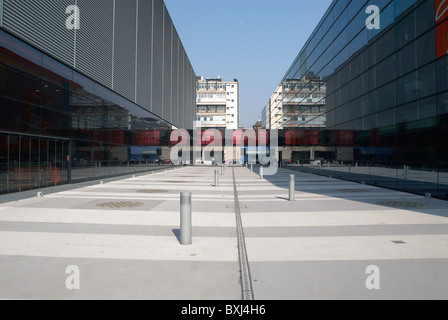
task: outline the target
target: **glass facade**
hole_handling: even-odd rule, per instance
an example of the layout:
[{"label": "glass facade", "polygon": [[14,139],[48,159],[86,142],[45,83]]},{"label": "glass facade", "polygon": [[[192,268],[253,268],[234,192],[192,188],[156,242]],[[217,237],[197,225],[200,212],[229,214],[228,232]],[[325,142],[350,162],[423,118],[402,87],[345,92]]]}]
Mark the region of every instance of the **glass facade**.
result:
[{"label": "glass facade", "polygon": [[5,32],[0,29],[0,193],[14,192],[23,190],[148,170],[163,156],[163,149],[170,146],[171,125],[155,115],[144,109]]},{"label": "glass facade", "polygon": [[[379,0],[375,1],[353,0],[335,0],[332,4],[284,77],[283,83],[288,82],[294,90],[283,85],[283,97],[300,98],[312,102],[313,92],[305,83],[318,80],[325,84],[325,127],[312,133],[315,143],[302,144],[301,136],[310,136],[303,131],[292,129],[292,147],[311,145],[316,147],[308,150],[308,160],[312,160],[322,167],[313,169],[320,173],[421,194],[430,193],[434,196],[448,199],[448,119],[447,95],[448,85],[448,14],[446,1],[440,0]],[[378,6],[380,29],[369,29],[366,24],[371,13],[365,10],[370,5]],[[322,168],[324,162],[337,163],[340,167]],[[322,101],[315,101],[315,106],[322,106]],[[322,94],[322,90],[316,87],[316,94]],[[303,152],[293,148],[293,153]],[[304,90],[296,90],[302,86]]]}]

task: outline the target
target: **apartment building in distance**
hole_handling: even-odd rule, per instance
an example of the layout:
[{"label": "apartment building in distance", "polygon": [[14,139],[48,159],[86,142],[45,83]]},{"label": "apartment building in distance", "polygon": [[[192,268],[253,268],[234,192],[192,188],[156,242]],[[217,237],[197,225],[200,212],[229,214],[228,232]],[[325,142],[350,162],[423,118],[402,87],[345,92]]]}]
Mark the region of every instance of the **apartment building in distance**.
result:
[{"label": "apartment building in distance", "polygon": [[292,128],[301,128],[314,129],[325,128],[326,124],[325,111],[325,98],[326,86],[325,81],[317,77],[310,73],[301,81],[286,79],[276,88],[262,112],[262,118],[263,126],[269,129],[276,129],[278,130]]},{"label": "apartment building in distance", "polygon": [[197,108],[196,112],[197,120],[196,126],[208,129],[222,129],[235,130],[239,128],[239,82],[235,79],[229,82],[223,81],[220,77],[211,79],[205,79],[201,76],[197,77]]}]

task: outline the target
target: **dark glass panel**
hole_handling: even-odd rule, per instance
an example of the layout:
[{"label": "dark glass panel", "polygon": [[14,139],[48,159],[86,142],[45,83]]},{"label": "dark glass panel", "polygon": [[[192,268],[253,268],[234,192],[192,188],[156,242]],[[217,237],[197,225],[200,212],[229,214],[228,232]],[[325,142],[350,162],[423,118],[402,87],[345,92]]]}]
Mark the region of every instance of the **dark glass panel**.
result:
[{"label": "dark glass panel", "polygon": [[415,3],[419,0],[394,0],[395,8],[395,17],[398,17],[403,13]]},{"label": "dark glass panel", "polygon": [[436,47],[435,40],[435,34],[432,30],[416,40],[416,50],[415,55],[417,63],[417,68],[418,68],[430,62],[435,60],[436,56],[435,47]]},{"label": "dark glass panel", "polygon": [[42,69],[41,68],[42,64],[43,54],[40,52],[27,45],[23,42],[19,40],[0,30],[0,63],[10,66],[15,69],[23,71],[33,76],[40,77]]},{"label": "dark glass panel", "polygon": [[397,76],[401,76],[410,72],[416,69],[417,67],[417,58],[415,53],[416,51],[416,42],[413,42],[403,48],[396,53],[396,68]]},{"label": "dark glass panel", "polygon": [[412,13],[407,16],[400,22],[396,25],[395,29],[396,41],[397,49],[402,47],[411,42],[415,39],[416,33],[415,29],[416,21],[415,11],[412,12]]},{"label": "dark glass panel", "polygon": [[435,14],[434,1],[422,1],[421,5],[416,9],[416,35],[418,36],[424,33],[431,28],[434,27],[435,23],[434,14]]},{"label": "dark glass panel", "polygon": [[9,135],[4,134],[0,133],[0,193],[3,193],[9,190],[9,169],[11,161],[10,162],[9,147]]}]

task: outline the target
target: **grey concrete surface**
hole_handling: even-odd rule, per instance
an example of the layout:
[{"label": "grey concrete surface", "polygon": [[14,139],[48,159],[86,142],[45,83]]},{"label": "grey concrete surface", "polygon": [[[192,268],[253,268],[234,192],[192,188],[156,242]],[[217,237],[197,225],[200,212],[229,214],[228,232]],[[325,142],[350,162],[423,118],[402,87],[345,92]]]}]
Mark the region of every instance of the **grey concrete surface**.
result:
[{"label": "grey concrete surface", "polygon": [[[61,187],[61,191],[43,189],[44,198],[32,197],[31,193],[5,196],[0,207],[0,299],[98,299],[205,300],[209,299],[226,300],[241,300],[234,210],[226,208],[233,203],[233,189],[229,187],[227,193],[225,187],[217,189],[210,186],[213,181],[212,168],[182,168],[160,173],[141,175],[134,178],[105,180],[106,184],[92,183]],[[184,190],[191,191],[193,195],[193,245],[181,246],[179,242],[180,214],[180,193]],[[67,267],[72,265],[78,267],[80,290],[69,290],[65,283],[74,274],[66,272]],[[220,179],[232,181],[228,173]]]},{"label": "grey concrete surface", "polygon": [[[448,203],[444,201],[333,179],[296,172],[296,202],[288,201],[288,185],[290,170],[280,169],[277,175],[259,180],[257,174],[238,168],[239,198],[247,207],[241,209],[255,298],[259,300],[270,299],[295,300],[336,299],[386,299],[390,300],[419,299],[448,299],[448,274],[446,270],[448,263]],[[369,289],[365,282],[371,281],[371,273],[367,273],[369,265],[378,267],[378,289]]]},{"label": "grey concrete surface", "polygon": [[[232,168],[228,168],[220,179],[220,188],[213,187],[214,167],[186,167],[165,172],[108,180],[102,185],[97,182],[42,190],[45,197],[38,198],[29,193],[0,196],[0,299],[70,299],[242,300],[238,255]],[[340,299],[448,299],[448,203],[444,201],[281,169],[275,176],[258,177],[258,166],[253,171],[236,165],[234,169],[255,300]],[[190,191],[193,195],[193,243],[190,247],[179,244],[180,206],[179,196],[181,191]],[[379,289],[368,290],[366,284],[371,274],[366,273],[368,266],[378,266]],[[73,275],[65,271],[69,265],[79,269],[79,290],[68,290],[66,283]],[[296,174],[295,201],[288,201],[288,182],[290,173]]]}]

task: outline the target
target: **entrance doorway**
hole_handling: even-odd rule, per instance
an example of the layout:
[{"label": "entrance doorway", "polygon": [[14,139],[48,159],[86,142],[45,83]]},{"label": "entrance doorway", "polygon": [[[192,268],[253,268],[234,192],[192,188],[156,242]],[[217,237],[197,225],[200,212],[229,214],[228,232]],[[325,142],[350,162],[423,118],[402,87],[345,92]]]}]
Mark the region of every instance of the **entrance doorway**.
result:
[{"label": "entrance doorway", "polygon": [[58,139],[40,136],[0,132],[0,193],[6,193],[15,192],[46,187],[69,183],[69,172],[68,151],[70,141],[65,139]]}]

